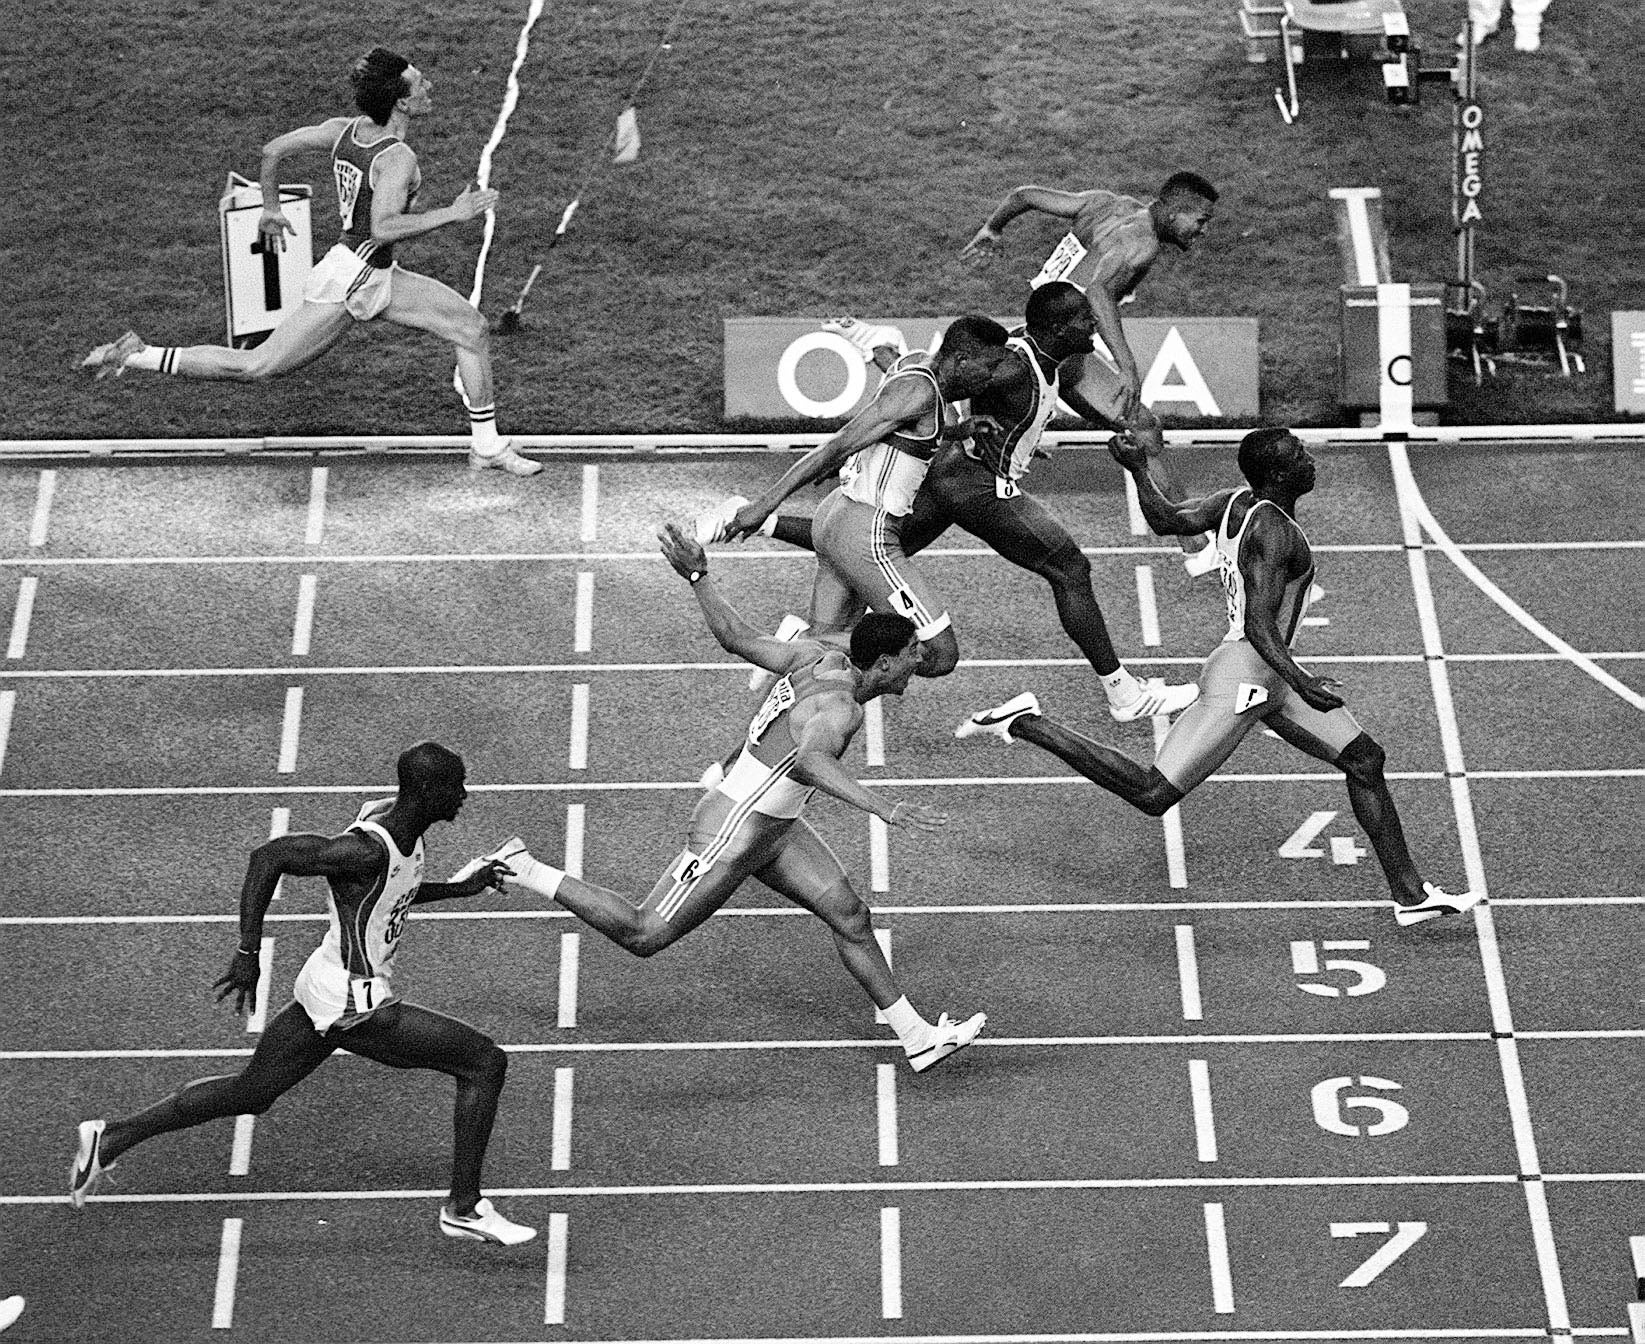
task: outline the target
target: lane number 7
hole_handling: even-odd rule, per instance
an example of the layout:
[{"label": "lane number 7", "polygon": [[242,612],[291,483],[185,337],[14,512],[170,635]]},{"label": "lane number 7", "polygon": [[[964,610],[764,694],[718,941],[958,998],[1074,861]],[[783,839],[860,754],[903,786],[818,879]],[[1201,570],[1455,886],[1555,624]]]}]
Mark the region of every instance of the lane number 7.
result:
[{"label": "lane number 7", "polygon": [[1330,1234],[1335,1238],[1349,1238],[1365,1235],[1384,1235],[1393,1232],[1392,1236],[1337,1286],[1344,1288],[1364,1288],[1370,1284],[1426,1233],[1428,1226],[1427,1222],[1400,1222],[1393,1228],[1386,1222],[1342,1223],[1330,1223]]}]

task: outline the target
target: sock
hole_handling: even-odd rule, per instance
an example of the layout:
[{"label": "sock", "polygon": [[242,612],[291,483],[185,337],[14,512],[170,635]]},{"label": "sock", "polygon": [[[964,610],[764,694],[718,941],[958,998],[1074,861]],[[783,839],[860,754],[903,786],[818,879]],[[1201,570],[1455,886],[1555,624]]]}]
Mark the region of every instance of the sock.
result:
[{"label": "sock", "polygon": [[563,870],[543,863],[524,852],[510,856],[506,861],[507,865],[514,873],[514,877],[507,879],[510,884],[518,885],[547,899],[554,898],[566,874]]},{"label": "sock", "polygon": [[1137,698],[1141,691],[1133,675],[1122,666],[1111,674],[1100,675],[1101,683],[1111,705],[1124,705]]},{"label": "sock", "polygon": [[501,452],[504,446],[496,428],[496,415],[494,403],[479,407],[469,406],[469,417],[474,451],[483,456],[493,456]]},{"label": "sock", "polygon": [[923,1047],[932,1029],[931,1025],[913,1008],[905,994],[894,1003],[882,1010],[886,1021],[896,1034],[906,1050],[912,1051]]},{"label": "sock", "polygon": [[126,359],[124,367],[167,373],[175,373],[178,347],[158,347],[145,345]]}]

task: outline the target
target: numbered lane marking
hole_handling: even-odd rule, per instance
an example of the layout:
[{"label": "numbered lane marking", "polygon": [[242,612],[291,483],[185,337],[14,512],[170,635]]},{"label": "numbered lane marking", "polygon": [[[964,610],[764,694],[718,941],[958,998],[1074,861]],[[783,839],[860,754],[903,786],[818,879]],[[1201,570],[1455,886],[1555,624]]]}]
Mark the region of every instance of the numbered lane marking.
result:
[{"label": "numbered lane marking", "polygon": [[[1315,1085],[1311,1091],[1312,1108],[1316,1124],[1328,1132],[1347,1137],[1376,1137],[1395,1132],[1407,1126],[1410,1118],[1408,1110],[1399,1103],[1383,1097],[1362,1095],[1343,1096],[1348,1087],[1362,1087],[1386,1091],[1402,1089],[1400,1083],[1368,1076],[1329,1078]],[[1363,1127],[1351,1123],[1346,1112],[1356,1109],[1375,1111],[1381,1118]]]},{"label": "numbered lane marking", "polygon": [[1390,1239],[1337,1286],[1344,1288],[1363,1288],[1369,1285],[1422,1237],[1428,1229],[1427,1222],[1411,1222],[1399,1222],[1394,1229],[1386,1222],[1369,1223],[1332,1223],[1329,1228],[1333,1238],[1349,1238],[1365,1235],[1385,1235],[1393,1231]]},{"label": "numbered lane marking", "polygon": [[[1365,961],[1328,957],[1323,964],[1323,971],[1350,971],[1356,978],[1354,983],[1343,988],[1331,984],[1301,983],[1296,987],[1303,992],[1322,997],[1361,996],[1377,992],[1387,984],[1387,974],[1381,968]],[[1290,943],[1292,963],[1295,974],[1299,976],[1317,976],[1323,973],[1317,949],[1328,951],[1366,951],[1371,944],[1364,940],[1329,940],[1316,945],[1313,941],[1297,940]]]},{"label": "numbered lane marking", "polygon": [[1335,811],[1316,811],[1279,848],[1278,852],[1281,857],[1296,859],[1300,858],[1323,857],[1325,852],[1322,848],[1314,847],[1312,842],[1339,814]]}]

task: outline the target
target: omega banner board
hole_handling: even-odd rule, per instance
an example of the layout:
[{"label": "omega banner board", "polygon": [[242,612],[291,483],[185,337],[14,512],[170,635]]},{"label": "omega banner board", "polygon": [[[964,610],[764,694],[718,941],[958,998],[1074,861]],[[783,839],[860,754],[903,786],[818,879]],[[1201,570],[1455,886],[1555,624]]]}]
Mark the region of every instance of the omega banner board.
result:
[{"label": "omega banner board", "polygon": [[[724,319],[725,418],[837,420],[854,414],[871,397],[879,377],[843,337],[823,330],[815,318],[754,317]],[[1143,375],[1142,400],[1160,416],[1205,419],[1258,415],[1258,319],[1220,317],[1126,319],[1123,327]],[[954,317],[867,317],[863,321],[897,328],[911,348],[926,348]],[[1021,324],[1017,319],[999,319],[1010,327]]]}]

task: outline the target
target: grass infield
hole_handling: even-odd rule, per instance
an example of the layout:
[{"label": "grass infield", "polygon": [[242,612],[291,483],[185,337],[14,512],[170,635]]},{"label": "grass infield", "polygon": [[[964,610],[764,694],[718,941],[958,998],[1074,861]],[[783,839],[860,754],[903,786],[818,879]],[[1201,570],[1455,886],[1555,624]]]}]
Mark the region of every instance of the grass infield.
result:
[{"label": "grass infield", "polygon": [[[1386,194],[1396,278],[1439,279],[1451,273],[1449,92],[1431,85],[1415,116],[1387,110],[1370,70],[1344,84],[1307,70],[1299,124],[1282,126],[1271,97],[1276,67],[1247,65],[1231,0],[1113,0],[1098,7],[998,0],[873,7],[833,0],[693,0],[640,101],[641,157],[634,166],[600,166],[563,246],[547,253],[553,229],[675,10],[675,0],[549,0],[521,76],[522,95],[491,174],[504,196],[482,306],[494,319],[546,258],[520,333],[495,340],[503,427],[532,432],[706,432],[721,427],[721,318],[737,315],[990,311],[1012,306],[1059,232],[1051,220],[1020,219],[1007,233],[1007,254],[982,270],[960,263],[957,251],[997,199],[1020,182],[1148,193],[1175,167],[1204,171],[1224,193],[1214,230],[1191,254],[1166,257],[1128,312],[1145,315],[1255,315],[1261,322],[1264,418],[1321,426],[1342,421],[1335,399],[1338,262],[1328,188],[1378,184]],[[408,3],[366,17],[262,0],[165,0],[149,7],[77,0],[70,11],[23,5],[12,19],[8,78],[0,86],[11,189],[0,212],[0,281],[9,318],[0,337],[7,438],[461,431],[444,347],[403,330],[363,329],[313,367],[265,387],[187,382],[138,373],[100,385],[74,369],[86,350],[131,326],[156,344],[222,341],[223,302],[216,201],[230,169],[255,177],[261,143],[283,130],[347,111],[347,63],[375,40],[403,49],[436,81],[434,112],[413,127],[428,206],[445,204],[472,173],[495,120],[526,4]],[[1457,377],[1447,418],[1460,424],[1612,420],[1609,312],[1645,305],[1645,131],[1635,53],[1645,48],[1645,14],[1635,0],[1552,0],[1539,54],[1515,53],[1507,30],[1484,49],[1480,82],[1488,118],[1479,269],[1496,311],[1512,288],[1538,302],[1546,289],[1522,278],[1559,272],[1586,316],[1588,376],[1567,381],[1518,368],[1479,389]],[[405,262],[468,292],[481,234],[477,222],[405,246]],[[1409,0],[1413,32],[1437,59],[1460,24],[1461,1]],[[314,183],[317,255],[335,234],[325,158],[293,161],[283,180]]]}]

